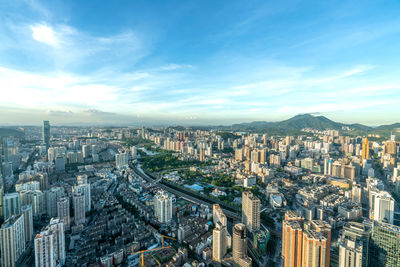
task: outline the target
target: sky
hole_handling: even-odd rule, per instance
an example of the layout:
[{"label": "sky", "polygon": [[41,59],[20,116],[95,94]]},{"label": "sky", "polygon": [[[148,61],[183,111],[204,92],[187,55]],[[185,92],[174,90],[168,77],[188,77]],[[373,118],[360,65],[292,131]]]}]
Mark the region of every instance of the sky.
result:
[{"label": "sky", "polygon": [[272,1],[268,0],[258,1],[155,1],[101,1],[95,0],[75,1],[1,0],[0,6],[0,125],[13,124],[38,125],[45,119],[56,125],[69,124],[178,124],[187,125],[222,124],[227,125],[238,122],[282,120],[301,113],[321,114],[339,122],[373,125],[400,122],[400,1]]}]

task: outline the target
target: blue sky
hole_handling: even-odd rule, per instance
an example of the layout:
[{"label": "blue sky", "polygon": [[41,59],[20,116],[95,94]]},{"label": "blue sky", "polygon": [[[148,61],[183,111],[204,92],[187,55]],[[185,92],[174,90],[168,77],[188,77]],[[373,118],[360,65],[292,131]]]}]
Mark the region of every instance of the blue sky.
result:
[{"label": "blue sky", "polygon": [[400,1],[61,1],[0,1],[0,119],[1,123],[38,124],[46,118],[54,124],[77,123],[133,123],[228,124],[245,121],[262,120],[272,121],[285,119],[300,113],[321,114],[340,122],[358,122],[371,125],[385,124],[400,121]]}]

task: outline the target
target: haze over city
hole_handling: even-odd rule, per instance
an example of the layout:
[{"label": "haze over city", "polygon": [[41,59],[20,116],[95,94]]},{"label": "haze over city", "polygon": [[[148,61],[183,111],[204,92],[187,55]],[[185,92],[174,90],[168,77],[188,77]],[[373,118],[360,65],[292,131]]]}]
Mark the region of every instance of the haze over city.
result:
[{"label": "haze over city", "polygon": [[226,2],[204,1],[197,3],[189,1],[154,1],[150,3],[138,1],[103,2],[93,1],[16,1],[0,2],[0,85],[3,94],[0,100],[0,119],[3,124],[39,125],[43,119],[50,119],[55,125],[70,124],[116,124],[167,123],[188,125],[205,124],[226,124],[261,120],[268,121],[284,120],[301,113],[318,113],[338,122],[376,125],[395,123],[400,113],[400,81],[398,44],[400,28],[399,1],[377,2],[353,1],[268,1]]}]

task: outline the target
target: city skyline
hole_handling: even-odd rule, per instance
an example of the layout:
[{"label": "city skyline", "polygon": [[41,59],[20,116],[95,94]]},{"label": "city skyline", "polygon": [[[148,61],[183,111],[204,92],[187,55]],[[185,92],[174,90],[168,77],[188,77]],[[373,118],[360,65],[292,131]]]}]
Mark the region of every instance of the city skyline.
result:
[{"label": "city skyline", "polygon": [[0,3],[0,85],[3,93],[0,102],[0,119],[3,124],[38,125],[45,119],[58,124],[90,123],[95,124],[150,122],[156,124],[213,125],[257,121],[279,121],[301,113],[318,113],[339,122],[375,125],[395,123],[400,109],[396,104],[400,98],[400,84],[397,45],[400,21],[397,17],[400,5],[397,1],[390,1],[384,5],[354,1],[323,3],[289,1],[278,3],[266,3],[259,1],[245,3],[233,2],[229,4],[205,2],[200,4],[175,2],[146,4],[135,2],[104,3],[84,2],[13,1]]}]

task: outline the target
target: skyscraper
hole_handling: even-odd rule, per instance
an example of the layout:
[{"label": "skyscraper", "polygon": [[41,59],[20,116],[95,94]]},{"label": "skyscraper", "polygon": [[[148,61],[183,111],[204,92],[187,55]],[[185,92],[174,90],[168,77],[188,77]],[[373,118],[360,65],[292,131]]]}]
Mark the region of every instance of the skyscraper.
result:
[{"label": "skyscraper", "polygon": [[249,231],[253,231],[261,229],[260,228],[260,200],[249,191],[247,191],[242,193],[242,221],[246,226]]},{"label": "skyscraper", "polygon": [[44,121],[43,124],[42,137],[42,141],[43,143],[46,147],[46,151],[47,151],[50,145],[50,122],[48,121]]},{"label": "skyscraper", "polygon": [[35,267],[53,267],[60,266],[64,265],[66,256],[65,251],[65,245],[64,224],[62,220],[58,219],[51,219],[50,223],[44,230],[37,234],[34,240],[35,258]]},{"label": "skyscraper", "polygon": [[17,262],[25,250],[25,243],[24,220],[24,215],[13,215],[6,220],[2,225],[0,229],[1,255],[1,266],[13,267],[17,267]]},{"label": "skyscraper", "polygon": [[247,239],[246,226],[242,223],[237,223],[233,228],[233,246],[232,248],[233,258],[235,265],[235,266],[246,267],[251,267],[252,265],[252,260],[251,258],[247,256]]},{"label": "skyscraper", "polygon": [[366,136],[363,140],[362,145],[362,159],[361,163],[362,165],[365,159],[369,159],[369,142],[367,137]]},{"label": "skyscraper", "polygon": [[225,226],[219,221],[218,221],[214,230],[213,231],[213,244],[212,257],[214,261],[221,262],[227,251],[227,231],[226,226]]},{"label": "skyscraper", "polygon": [[83,194],[81,193],[74,193],[73,197],[73,201],[74,215],[75,225],[84,224],[86,219],[85,214],[85,198]]},{"label": "skyscraper", "polygon": [[171,221],[172,217],[172,199],[167,193],[163,191],[159,191],[155,196],[154,199],[154,203],[155,215],[159,222],[162,223],[168,223]]},{"label": "skyscraper", "polygon": [[64,221],[65,226],[65,230],[69,230],[70,228],[70,202],[68,197],[62,197],[57,203],[57,217]]}]

